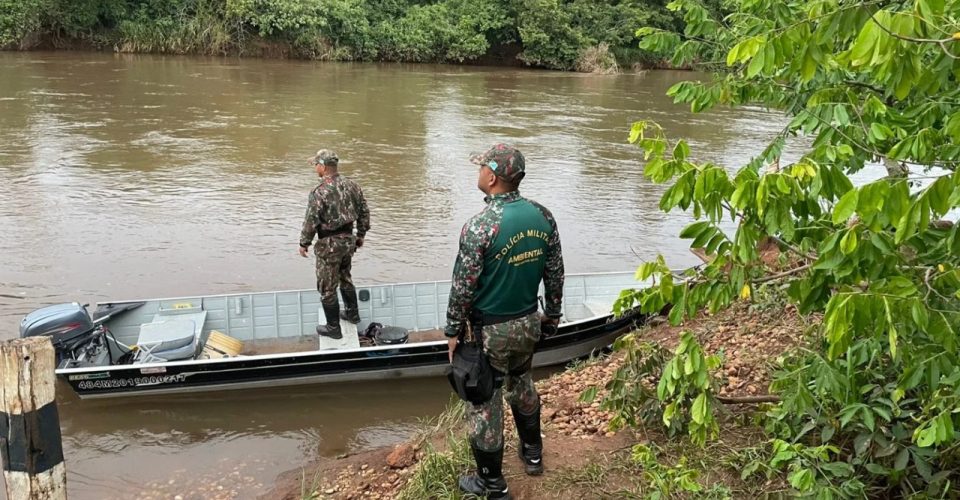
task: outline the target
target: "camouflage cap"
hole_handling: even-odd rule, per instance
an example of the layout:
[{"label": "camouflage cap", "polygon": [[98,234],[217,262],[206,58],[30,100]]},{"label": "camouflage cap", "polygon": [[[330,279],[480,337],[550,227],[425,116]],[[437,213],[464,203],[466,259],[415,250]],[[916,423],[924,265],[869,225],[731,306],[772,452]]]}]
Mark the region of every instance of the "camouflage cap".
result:
[{"label": "camouflage cap", "polygon": [[508,144],[498,143],[493,146],[485,152],[471,155],[470,161],[475,164],[489,167],[494,172],[497,177],[511,183],[518,183],[525,177],[525,160],[523,154],[513,146]]},{"label": "camouflage cap", "polygon": [[333,151],[328,149],[321,149],[313,156],[309,158],[310,162],[315,165],[319,164],[330,165],[337,165],[339,161],[337,154]]}]

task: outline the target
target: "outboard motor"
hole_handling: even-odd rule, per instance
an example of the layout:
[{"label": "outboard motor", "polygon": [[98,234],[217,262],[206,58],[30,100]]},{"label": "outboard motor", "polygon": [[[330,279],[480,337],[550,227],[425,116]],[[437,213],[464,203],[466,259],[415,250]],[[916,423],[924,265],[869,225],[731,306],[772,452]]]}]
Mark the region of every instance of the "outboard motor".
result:
[{"label": "outboard motor", "polygon": [[24,338],[36,336],[50,336],[57,355],[58,365],[64,353],[68,353],[85,342],[89,341],[96,328],[85,307],[77,303],[66,303],[41,308],[30,313],[23,318],[20,325],[20,337]]}]

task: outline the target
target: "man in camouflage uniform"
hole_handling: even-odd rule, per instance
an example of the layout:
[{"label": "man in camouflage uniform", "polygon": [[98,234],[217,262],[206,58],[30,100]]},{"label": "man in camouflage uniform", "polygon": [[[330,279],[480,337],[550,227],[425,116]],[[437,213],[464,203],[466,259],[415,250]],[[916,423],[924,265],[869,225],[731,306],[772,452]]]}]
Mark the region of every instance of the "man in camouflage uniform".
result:
[{"label": "man in camouflage uniform", "polygon": [[[517,189],[525,174],[525,161],[521,152],[509,145],[497,144],[483,154],[471,157],[472,162],[479,165],[478,188],[485,193],[486,207],[466,223],[461,231],[458,256],[453,271],[445,333],[448,338],[451,361],[458,341],[462,339],[469,325],[472,332],[481,332],[485,352],[493,368],[501,373],[520,439],[519,454],[528,475],[543,473],[540,427],[540,401],[531,376],[531,364],[535,346],[543,327],[555,327],[560,318],[564,273],[559,234],[552,214],[542,205],[522,197]],[[459,488],[465,492],[490,498],[512,498],[502,475],[503,439],[503,410],[502,391],[498,388],[490,401],[469,408],[471,446],[477,465],[477,474],[460,477]],[[537,311],[538,288],[542,280],[545,291],[545,309],[543,317]]]},{"label": "man in camouflage uniform", "polygon": [[[338,173],[339,157],[332,151],[324,149],[309,159],[320,179],[320,183],[309,194],[307,207],[299,242],[299,254],[307,258],[307,252],[316,235],[317,239],[315,246],[317,286],[326,318],[326,325],[317,326],[317,333],[335,339],[342,338],[340,318],[356,324],[360,321],[356,290],[351,277],[351,261],[356,249],[363,246],[365,235],[370,227],[369,210],[361,189],[357,183]],[[344,312],[340,312],[336,291],[338,283],[344,304]],[[356,224],[356,235],[352,232]]]}]

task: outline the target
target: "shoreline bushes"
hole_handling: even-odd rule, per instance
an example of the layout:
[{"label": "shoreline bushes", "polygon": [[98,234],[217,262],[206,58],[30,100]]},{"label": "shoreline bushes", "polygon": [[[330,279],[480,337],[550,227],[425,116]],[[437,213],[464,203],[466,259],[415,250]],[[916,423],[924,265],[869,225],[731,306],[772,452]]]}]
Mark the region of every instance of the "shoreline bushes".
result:
[{"label": "shoreline bushes", "polygon": [[[649,53],[637,49],[636,25],[655,25],[667,30],[679,30],[683,22],[659,0],[387,0],[153,0],[0,0],[0,48],[12,50],[80,48],[121,52],[285,57],[330,60],[454,63],[517,64],[563,70],[621,67],[652,59]],[[606,47],[601,65],[583,63],[584,54],[595,54],[597,47]]]}]

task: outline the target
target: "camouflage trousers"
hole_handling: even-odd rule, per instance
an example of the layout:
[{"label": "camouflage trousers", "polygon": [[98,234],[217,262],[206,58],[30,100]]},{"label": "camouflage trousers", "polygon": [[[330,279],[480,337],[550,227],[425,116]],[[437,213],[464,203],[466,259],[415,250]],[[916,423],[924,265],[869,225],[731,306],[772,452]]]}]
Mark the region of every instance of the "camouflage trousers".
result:
[{"label": "camouflage trousers", "polygon": [[536,343],[540,335],[540,321],[538,311],[524,317],[493,325],[485,325],[482,330],[485,351],[493,368],[505,374],[502,389],[497,389],[490,400],[480,405],[468,405],[467,416],[469,424],[471,445],[475,448],[486,451],[495,451],[503,447],[503,422],[504,416],[503,391],[506,391],[506,397],[509,404],[519,409],[525,414],[530,414],[537,410],[539,403],[539,396],[533,383],[530,365]]},{"label": "camouflage trousers", "polygon": [[321,296],[321,303],[330,304],[337,302],[336,291],[338,285],[345,290],[350,290],[354,288],[351,275],[352,257],[356,250],[356,237],[352,234],[345,234],[331,236],[319,239],[315,244],[317,288]]}]

